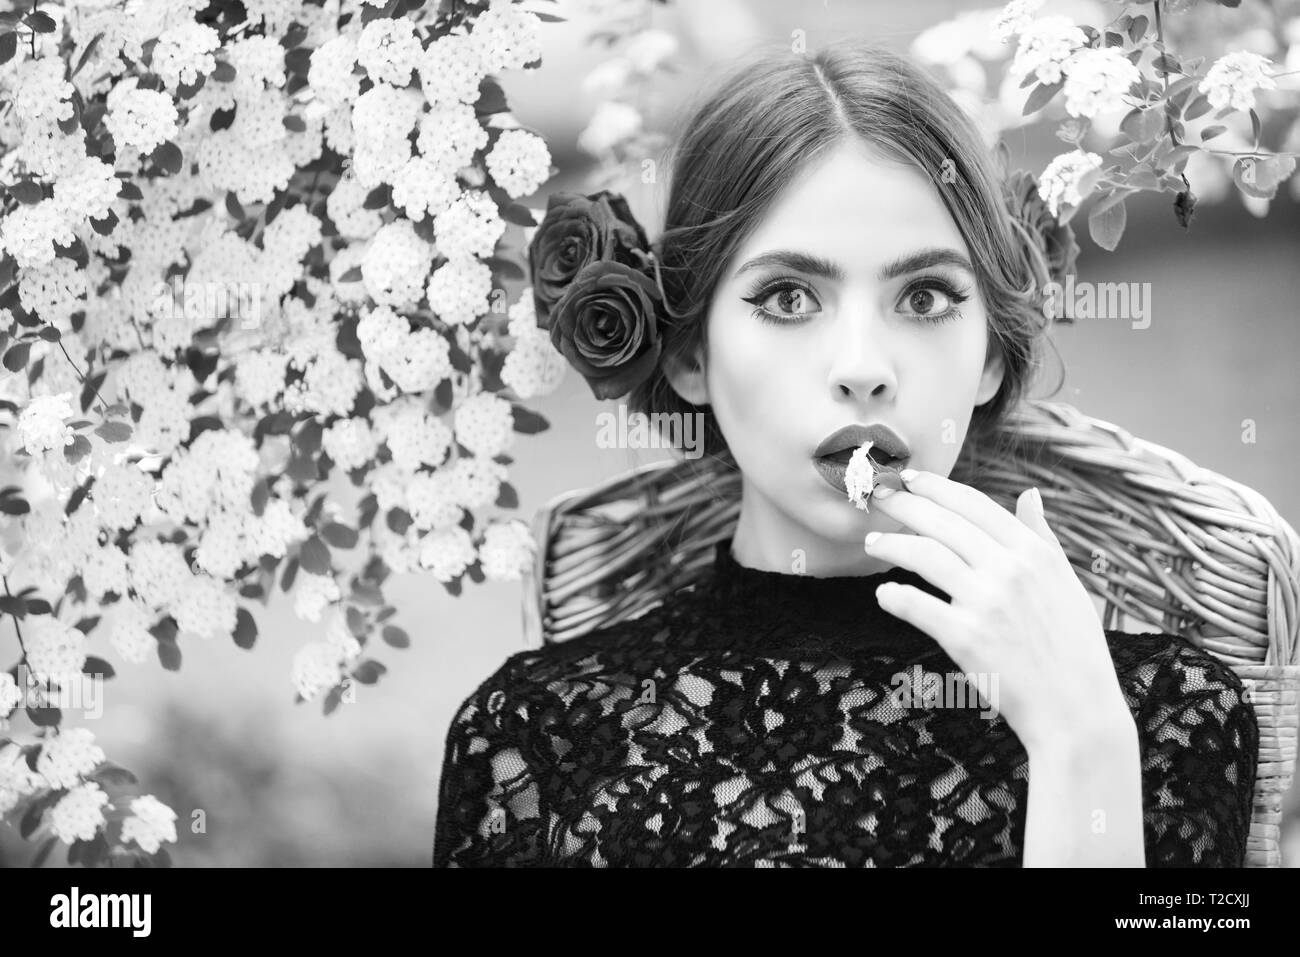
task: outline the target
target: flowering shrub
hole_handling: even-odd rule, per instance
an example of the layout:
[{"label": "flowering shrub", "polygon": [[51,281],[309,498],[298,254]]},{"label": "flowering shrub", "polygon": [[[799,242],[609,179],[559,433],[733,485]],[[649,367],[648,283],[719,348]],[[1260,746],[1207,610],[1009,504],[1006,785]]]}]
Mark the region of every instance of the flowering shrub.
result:
[{"label": "flowering shrub", "polygon": [[[1190,16],[1196,0],[1168,0],[1096,5],[1099,18],[1116,15],[1094,27],[1061,15],[1037,15],[1045,0],[1014,0],[1003,7],[968,12],[922,33],[912,47],[917,57],[944,68],[957,88],[954,95],[982,120],[991,137],[1032,117],[1061,112],[1056,136],[1074,148],[1054,158],[1038,178],[1040,195],[1059,222],[1065,223],[1090,199],[1089,234],[1100,247],[1114,251],[1126,227],[1125,199],[1141,191],[1173,192],[1176,221],[1186,227],[1192,220],[1199,192],[1222,194],[1217,178],[1229,175],[1252,211],[1262,215],[1281,184],[1292,176],[1300,150],[1300,6],[1293,4],[1259,5],[1249,11],[1232,0],[1205,3]],[[1232,52],[1198,57],[1179,52],[1183,46]],[[1270,132],[1280,144],[1276,151],[1263,148]],[[1300,199],[1300,178],[1291,178],[1291,192]],[[1285,57],[1282,71],[1269,55]]]},{"label": "flowering shrub", "polygon": [[504,245],[512,226],[530,236],[541,212],[521,204],[553,175],[547,143],[513,120],[496,73],[540,67],[539,24],[560,18],[496,0],[105,0],[30,4],[0,16],[0,214],[0,420],[7,446],[0,492],[0,611],[16,639],[17,664],[0,678],[0,718],[23,712],[36,727],[29,742],[0,738],[0,812],[27,838],[48,832],[37,861],[64,841],[70,863],[167,863],[177,815],[106,757],[88,729],[64,727],[62,705],[83,680],[112,678],[109,660],[179,669],[187,639],[224,639],[250,650],[259,634],[250,603],[267,601],[278,586],[323,634],[298,650],[290,676],[297,701],[320,699],[326,714],[385,673],[372,648],[409,644],[382,589],[391,572],[430,573],[454,596],[470,581],[518,579],[535,551],[526,523],[486,511],[518,506],[508,473],[515,435],[545,430],[547,421],[522,403],[556,389],[566,364],[537,323],[528,287],[510,303],[505,286],[526,276]]}]

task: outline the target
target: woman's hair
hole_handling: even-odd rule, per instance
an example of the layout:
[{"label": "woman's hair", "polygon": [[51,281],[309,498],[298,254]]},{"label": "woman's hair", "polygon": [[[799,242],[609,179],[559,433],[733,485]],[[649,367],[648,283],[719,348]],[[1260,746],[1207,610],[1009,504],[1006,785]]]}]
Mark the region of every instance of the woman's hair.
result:
[{"label": "woman's hair", "polygon": [[970,118],[924,69],[905,56],[864,40],[841,40],[812,55],[795,52],[785,45],[762,45],[734,63],[701,102],[688,112],[671,151],[670,191],[661,235],[652,245],[660,264],[665,300],[676,317],[660,315],[663,355],[657,370],[628,396],[629,409],[647,414],[706,412],[703,454],[736,468],[714,415],[678,396],[663,372],[669,358],[692,365],[694,350],[707,344],[707,313],[716,287],[740,247],[778,196],[808,164],[846,139],[856,137],[883,155],[908,163],[929,175],[967,244],[989,318],[990,348],[1000,349],[1006,374],[994,398],[974,409],[963,453],[980,461],[997,452],[990,442],[1003,415],[1022,398],[1037,366],[1037,349],[1046,321],[1034,297],[1034,274],[1013,228],[993,156]]}]

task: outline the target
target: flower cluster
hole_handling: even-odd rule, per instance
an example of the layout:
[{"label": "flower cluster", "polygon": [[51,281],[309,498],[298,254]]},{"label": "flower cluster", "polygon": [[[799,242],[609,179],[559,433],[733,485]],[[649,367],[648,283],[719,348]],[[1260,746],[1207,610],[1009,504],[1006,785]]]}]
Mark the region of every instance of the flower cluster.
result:
[{"label": "flower cluster", "polygon": [[[516,581],[531,568],[535,550],[527,524],[489,514],[518,502],[508,476],[517,432],[546,428],[521,402],[553,392],[567,365],[530,285],[506,294],[525,275],[504,250],[511,229],[533,230],[541,212],[524,205],[555,172],[546,141],[513,120],[496,73],[540,66],[542,17],[511,3],[396,5],[357,0],[318,3],[106,2],[12,16],[1,26],[0,65],[0,182],[0,353],[8,376],[0,386],[0,417],[9,465],[0,497],[0,528],[18,553],[5,557],[7,614],[21,624],[20,664],[55,684],[107,664],[180,666],[184,641],[223,638],[249,649],[259,637],[252,604],[285,590],[302,621],[323,624],[325,636],[297,650],[287,680],[299,699],[322,699],[325,712],[383,673],[373,640],[396,629],[383,584],[392,571],[430,574],[455,596],[469,580]],[[51,726],[18,754],[0,753],[0,815],[38,808],[56,837],[99,854],[155,855],[175,838],[175,813],[148,794],[126,802],[97,773],[105,758],[88,733]],[[629,271],[643,267],[644,236],[631,221],[616,235]],[[10,674],[0,674],[0,720],[22,705],[23,692]],[[638,273],[613,293],[648,303],[654,285]],[[118,807],[131,813],[109,829],[104,813]],[[637,55],[647,63],[665,54],[646,47]]]}]

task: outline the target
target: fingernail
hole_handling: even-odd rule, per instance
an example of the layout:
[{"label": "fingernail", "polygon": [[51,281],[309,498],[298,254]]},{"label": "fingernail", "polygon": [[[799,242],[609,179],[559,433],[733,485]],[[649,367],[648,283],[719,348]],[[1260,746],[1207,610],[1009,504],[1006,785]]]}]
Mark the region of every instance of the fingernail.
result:
[{"label": "fingernail", "polygon": [[1043,503],[1040,490],[1036,487],[1033,487],[1032,493],[1039,509],[1043,510]]},{"label": "fingernail", "polygon": [[906,468],[899,472],[900,477],[906,482],[911,482],[916,478],[918,474],[917,470],[910,468]]},{"label": "fingernail", "polygon": [[869,548],[880,538],[882,533],[874,531],[867,534],[864,541],[864,547]]},{"label": "fingernail", "polygon": [[891,487],[886,485],[877,485],[874,494],[874,498],[883,498],[893,494],[895,490]]}]

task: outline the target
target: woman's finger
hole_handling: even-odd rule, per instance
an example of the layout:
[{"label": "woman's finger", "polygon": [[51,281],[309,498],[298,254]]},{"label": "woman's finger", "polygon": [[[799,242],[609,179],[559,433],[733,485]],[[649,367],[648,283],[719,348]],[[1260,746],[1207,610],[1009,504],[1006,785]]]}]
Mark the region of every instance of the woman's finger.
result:
[{"label": "woman's finger", "polygon": [[894,563],[919,575],[948,594],[954,602],[967,600],[972,588],[977,586],[974,570],[949,548],[935,540],[917,534],[872,532],[865,537],[864,550],[874,558]]},{"label": "woman's finger", "polygon": [[957,664],[963,665],[967,637],[969,630],[966,617],[960,609],[914,586],[896,582],[885,582],[877,587],[876,598],[882,609],[908,623],[935,640]]},{"label": "woman's finger", "polygon": [[969,521],[938,502],[904,490],[892,490],[883,496],[877,491],[872,500],[879,510],[915,531],[919,535],[933,539],[945,546],[972,568],[978,568],[1000,549],[997,542]]},{"label": "woman's finger", "polygon": [[1015,549],[1024,545],[1028,537],[1025,526],[1016,516],[979,490],[935,473],[919,470],[904,470],[901,474],[908,491],[941,505],[964,519],[1006,548]]}]

